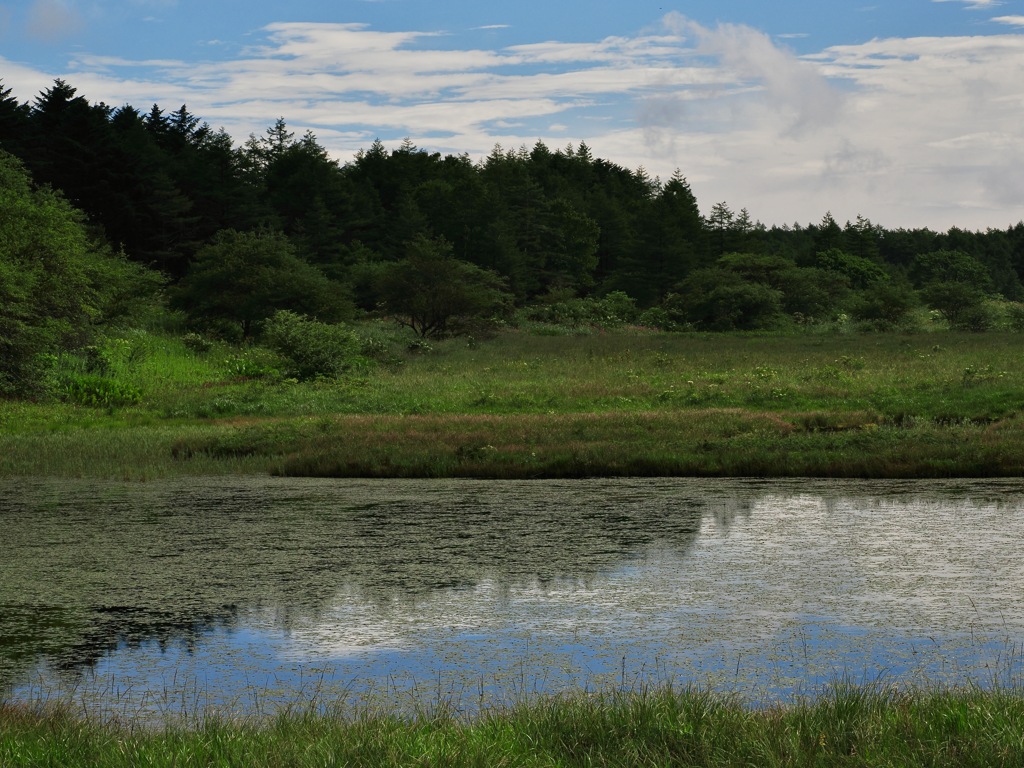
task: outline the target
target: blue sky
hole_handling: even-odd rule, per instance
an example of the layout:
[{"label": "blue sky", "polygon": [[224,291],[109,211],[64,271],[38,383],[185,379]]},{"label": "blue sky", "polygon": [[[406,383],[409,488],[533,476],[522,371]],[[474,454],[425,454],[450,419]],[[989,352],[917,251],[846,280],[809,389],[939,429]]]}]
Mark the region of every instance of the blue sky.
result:
[{"label": "blue sky", "polygon": [[843,3],[824,0],[619,1],[486,3],[385,0],[264,2],[253,0],[0,0],[0,80],[26,102],[61,76],[91,101],[173,109],[182,105],[241,142],[283,117],[298,135],[309,129],[342,162],[378,137],[391,146],[408,137],[420,148],[485,157],[497,143],[512,149],[541,140],[553,148],[585,140],[595,155],[666,178],[677,168],[688,178],[705,213],[720,200],[768,224],[818,221],[829,210],[840,222],[862,215],[886,227],[1005,227],[1024,218],[1024,0],[896,0]]}]

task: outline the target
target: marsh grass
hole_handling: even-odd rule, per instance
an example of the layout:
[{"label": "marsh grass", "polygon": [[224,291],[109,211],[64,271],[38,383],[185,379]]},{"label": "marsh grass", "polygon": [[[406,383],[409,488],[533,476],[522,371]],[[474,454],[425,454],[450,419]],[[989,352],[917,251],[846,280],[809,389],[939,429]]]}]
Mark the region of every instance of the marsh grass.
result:
[{"label": "marsh grass", "polygon": [[242,456],[234,456],[214,461],[185,463],[172,460],[172,448],[177,441],[206,439],[216,430],[208,426],[143,426],[127,428],[99,425],[49,431],[10,434],[0,433],[0,476],[100,477],[131,480],[144,480],[173,475],[248,474],[267,472],[266,459]]},{"label": "marsh grass", "polygon": [[[542,478],[613,476],[810,476],[850,477],[1009,476],[1024,473],[1024,433],[1019,424],[985,427],[974,425],[901,427],[881,425],[873,414],[783,414],[724,409],[680,412],[610,413],[575,415],[344,417],[322,421],[283,450],[271,469],[277,474],[299,476]],[[228,435],[219,435],[199,451],[208,455],[233,455],[239,444],[249,447],[268,442],[264,427],[249,427]],[[1001,440],[991,437],[1000,428],[1005,429]]]},{"label": "marsh grass", "polygon": [[774,766],[867,765],[991,766],[1024,764],[1024,699],[1017,691],[947,690],[912,691],[838,683],[819,695],[789,704],[751,707],[737,698],[693,689],[678,691],[666,686],[654,690],[543,698],[466,717],[442,706],[405,719],[382,711],[293,709],[268,720],[207,718],[190,724],[172,723],[160,729],[141,729],[122,721],[97,722],[60,707],[0,705],[0,765],[131,766],[143,765],[350,766],[409,765],[484,766],[611,765]]},{"label": "marsh grass", "polygon": [[394,353],[394,338],[384,364],[339,378],[300,383],[274,374],[274,358],[257,349],[234,349],[219,343],[195,352],[182,339],[138,332],[106,342],[107,375],[140,390],[141,402],[101,408],[65,403],[0,403],[0,474],[141,475],[250,471],[302,475],[525,477],[570,477],[600,475],[812,475],[860,477],[1011,476],[1024,472],[1021,414],[1024,410],[1024,359],[1019,353],[1019,333],[819,334],[667,334],[626,331],[547,337],[513,330],[474,344],[458,338],[432,343],[429,351]]}]

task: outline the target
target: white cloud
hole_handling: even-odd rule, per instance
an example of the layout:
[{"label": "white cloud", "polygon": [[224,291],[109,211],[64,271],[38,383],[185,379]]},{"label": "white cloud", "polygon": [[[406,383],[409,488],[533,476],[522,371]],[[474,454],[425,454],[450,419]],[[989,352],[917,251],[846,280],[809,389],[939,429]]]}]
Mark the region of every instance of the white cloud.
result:
[{"label": "white cloud", "polygon": [[938,3],[951,2],[960,2],[967,6],[968,10],[982,10],[995,7],[1003,4],[1003,0],[931,0]]},{"label": "white cloud", "polygon": [[1007,16],[992,17],[992,21],[1002,24],[1014,26],[1019,26],[1024,27],[1024,16],[1018,15],[1009,15]]},{"label": "white cloud", "polygon": [[793,54],[775,45],[767,35],[748,26],[733,24],[721,24],[711,30],[676,13],[671,13],[664,19],[669,28],[697,40],[697,53],[713,57],[737,84],[751,84],[763,89],[763,104],[776,111],[788,113],[792,130],[798,132],[810,126],[825,124],[835,118],[841,105],[840,93],[832,88],[815,66],[800,60]]}]

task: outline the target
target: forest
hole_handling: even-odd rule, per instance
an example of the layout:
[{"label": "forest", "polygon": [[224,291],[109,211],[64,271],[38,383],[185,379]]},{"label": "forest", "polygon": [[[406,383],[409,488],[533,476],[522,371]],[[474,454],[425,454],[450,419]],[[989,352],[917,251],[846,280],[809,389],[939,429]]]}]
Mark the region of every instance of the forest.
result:
[{"label": "forest", "polygon": [[422,338],[484,334],[489,324],[519,319],[566,324],[630,324],[667,331],[797,330],[842,322],[870,332],[899,329],[914,312],[929,311],[934,320],[956,330],[1024,329],[1024,221],[997,231],[887,229],[859,216],[840,225],[827,211],[818,223],[767,226],[719,201],[704,216],[682,171],[665,180],[594,157],[585,142],[554,150],[539,141],[531,148],[495,148],[485,160],[422,151],[409,141],[390,151],[378,140],[344,164],[332,159],[311,132],[297,138],[283,118],[237,147],[225,130],[216,130],[184,106],[172,111],[92,103],[61,79],[27,103],[0,84],[0,394],[24,396],[38,391],[51,356],[88,346],[92,333],[157,311],[176,313],[191,331],[234,342],[268,338],[287,348],[297,334],[330,333],[342,323],[369,316],[395,318]]}]

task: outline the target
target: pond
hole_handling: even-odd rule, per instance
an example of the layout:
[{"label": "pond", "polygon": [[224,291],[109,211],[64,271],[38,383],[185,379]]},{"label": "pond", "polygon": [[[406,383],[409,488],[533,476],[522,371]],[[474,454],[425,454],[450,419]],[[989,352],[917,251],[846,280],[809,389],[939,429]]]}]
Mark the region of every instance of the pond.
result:
[{"label": "pond", "polygon": [[416,481],[208,478],[137,483],[31,480],[5,482],[0,499],[0,696],[15,701],[66,700],[100,715],[142,717],[272,713],[281,708],[339,702],[408,713],[443,702],[464,712],[557,692],[690,685],[737,693],[753,703],[810,695],[837,680],[898,685],[1019,685],[1024,665],[1024,563],[1024,486],[1018,481],[893,481],[629,479],[574,481]]}]

